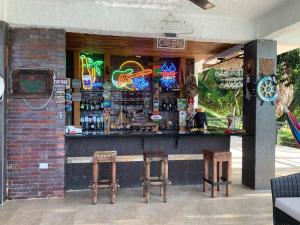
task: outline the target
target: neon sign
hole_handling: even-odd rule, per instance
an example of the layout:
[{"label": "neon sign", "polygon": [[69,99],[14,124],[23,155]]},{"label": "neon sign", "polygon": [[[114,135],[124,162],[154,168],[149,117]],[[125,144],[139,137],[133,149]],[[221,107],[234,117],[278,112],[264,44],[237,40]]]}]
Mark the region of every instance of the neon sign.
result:
[{"label": "neon sign", "polygon": [[167,90],[175,87],[176,83],[176,74],[177,74],[175,65],[172,62],[169,67],[166,62],[161,66],[161,73],[162,75],[160,79],[161,85],[163,87]]},{"label": "neon sign", "polygon": [[103,73],[104,63],[102,60],[98,60],[94,61],[91,57],[87,57],[86,54],[81,54],[80,57],[81,74],[82,84],[83,89],[87,90],[96,89],[100,89],[102,85],[100,81],[99,82],[99,78],[103,76]]},{"label": "neon sign", "polygon": [[119,68],[119,69],[113,71],[112,76],[112,83],[117,89],[125,88],[129,90],[143,90],[148,87],[149,87],[149,81],[147,81],[145,77],[151,75],[153,70],[149,69],[144,69],[144,68],[139,62],[130,60],[123,63]]}]

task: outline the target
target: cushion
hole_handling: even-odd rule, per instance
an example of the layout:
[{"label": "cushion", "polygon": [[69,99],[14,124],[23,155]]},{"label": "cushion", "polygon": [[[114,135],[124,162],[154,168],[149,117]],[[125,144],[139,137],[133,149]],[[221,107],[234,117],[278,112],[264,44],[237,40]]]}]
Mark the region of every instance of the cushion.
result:
[{"label": "cushion", "polygon": [[288,197],[286,198],[276,198],[275,203],[275,207],[279,209],[290,216],[291,217],[300,222],[300,197]]}]

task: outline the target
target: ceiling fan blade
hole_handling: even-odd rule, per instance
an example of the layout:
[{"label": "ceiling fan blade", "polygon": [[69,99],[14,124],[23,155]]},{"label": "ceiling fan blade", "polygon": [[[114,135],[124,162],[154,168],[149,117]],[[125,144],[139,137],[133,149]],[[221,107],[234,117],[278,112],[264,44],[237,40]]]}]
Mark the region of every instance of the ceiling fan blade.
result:
[{"label": "ceiling fan blade", "polygon": [[191,2],[195,4],[199,7],[200,7],[205,10],[211,9],[212,8],[216,6],[209,1],[207,0],[188,0]]}]

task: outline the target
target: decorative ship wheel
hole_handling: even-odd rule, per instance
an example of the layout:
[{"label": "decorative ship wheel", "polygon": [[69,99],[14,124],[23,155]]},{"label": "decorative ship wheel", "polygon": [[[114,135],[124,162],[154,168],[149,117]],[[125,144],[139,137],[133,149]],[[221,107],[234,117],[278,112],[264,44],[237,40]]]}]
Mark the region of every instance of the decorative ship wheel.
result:
[{"label": "decorative ship wheel", "polygon": [[260,103],[262,104],[265,102],[271,102],[272,105],[274,105],[274,102],[278,96],[278,91],[276,79],[276,75],[273,75],[269,76],[265,76],[261,78],[258,82],[257,87],[257,93],[262,102]]}]

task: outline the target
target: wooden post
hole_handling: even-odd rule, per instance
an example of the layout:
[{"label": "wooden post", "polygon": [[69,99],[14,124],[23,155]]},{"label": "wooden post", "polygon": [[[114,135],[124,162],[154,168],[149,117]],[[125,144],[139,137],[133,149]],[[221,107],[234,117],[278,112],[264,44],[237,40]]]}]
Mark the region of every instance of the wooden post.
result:
[{"label": "wooden post", "polygon": [[98,184],[99,168],[98,163],[95,159],[93,162],[93,183],[92,190],[93,188],[92,193],[92,203],[95,205],[97,203],[98,191]]},{"label": "wooden post", "polygon": [[163,202],[167,202],[167,194],[168,178],[168,159],[165,159],[164,162],[164,189],[163,198]]},{"label": "wooden post", "polygon": [[[203,164],[203,169],[204,173],[203,175],[205,179],[208,179],[208,160],[204,155]],[[203,178],[203,192],[207,192],[207,183]]]},{"label": "wooden post", "polygon": [[217,162],[215,158],[213,158],[212,163],[212,177],[213,175],[212,184],[211,197],[214,198],[216,197],[217,193],[216,185],[215,184],[217,181]]},{"label": "wooden post", "polygon": [[[160,176],[160,180],[163,181],[165,180],[165,172],[164,161],[163,160],[159,163],[161,163],[161,167],[160,170],[161,168]],[[164,194],[163,182],[162,185],[160,187],[160,195],[163,196]]]},{"label": "wooden post", "polygon": [[149,201],[150,194],[149,193],[150,189],[149,191],[150,187],[150,160],[148,159],[146,159],[146,172],[145,187],[145,203],[148,203]]},{"label": "wooden post", "polygon": [[186,71],[186,60],[187,62],[186,58],[180,58],[179,69],[179,77],[180,93],[180,98],[183,98],[184,97],[183,93],[184,79],[185,81]]},{"label": "wooden post", "polygon": [[228,168],[227,169],[227,180],[228,184],[227,182],[226,189],[226,196],[229,196],[231,192],[231,185],[232,187],[231,183],[228,183],[233,181],[232,180],[232,158],[230,158],[227,164]]},{"label": "wooden post", "polygon": [[104,54],[104,81],[110,80],[111,69],[110,68],[111,64],[110,66],[110,54]]},{"label": "wooden post", "polygon": [[116,195],[117,184],[116,183],[116,162],[115,157],[112,162],[112,173],[111,177],[112,175],[111,188],[111,203],[113,204],[115,203]]},{"label": "wooden post", "polygon": [[[80,52],[78,51],[74,51],[73,54],[74,69],[73,74],[74,72],[73,77],[74,79],[78,79],[81,80],[81,76],[80,61]],[[80,126],[80,102],[74,102],[73,114],[74,122],[74,126]],[[80,89],[73,89],[73,93],[79,93],[80,91]]]},{"label": "wooden post", "polygon": [[[217,179],[218,183],[221,181],[222,181],[221,177],[222,179],[222,161],[221,161],[219,162],[218,163],[218,178]],[[217,187],[217,191],[220,191],[220,185],[218,184]]]}]

